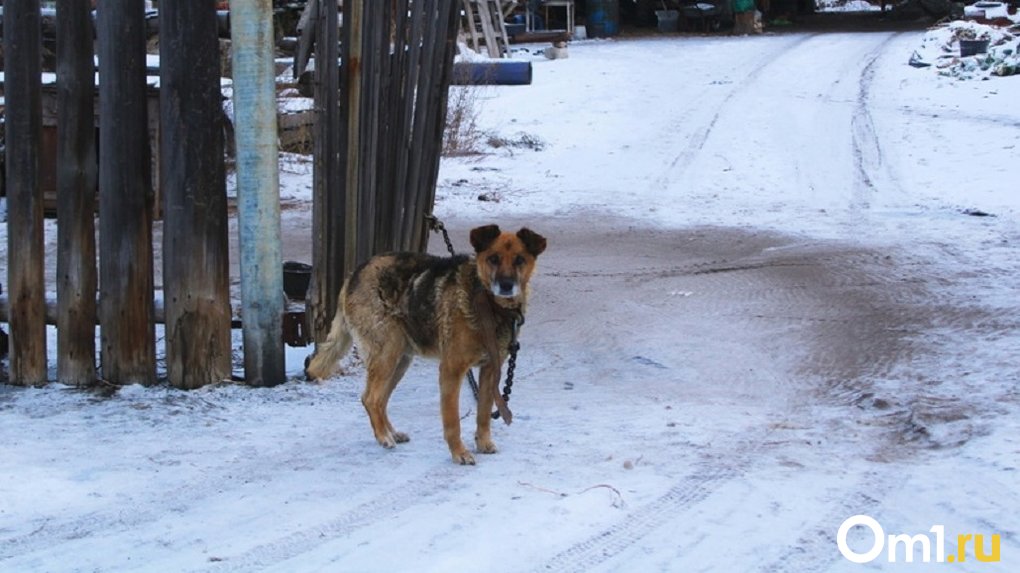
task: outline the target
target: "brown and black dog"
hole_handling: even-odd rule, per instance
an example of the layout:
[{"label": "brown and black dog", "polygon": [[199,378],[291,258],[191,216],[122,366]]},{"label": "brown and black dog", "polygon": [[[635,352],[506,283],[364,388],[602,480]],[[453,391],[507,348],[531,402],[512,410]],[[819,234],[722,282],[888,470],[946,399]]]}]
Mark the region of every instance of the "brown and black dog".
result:
[{"label": "brown and black dog", "polygon": [[546,239],[525,227],[515,233],[503,232],[494,224],[473,229],[469,235],[476,256],[459,255],[446,258],[414,253],[393,253],[376,256],[357,268],[348,278],[339,295],[337,312],[326,340],[319,344],[306,366],[306,374],[311,380],[328,377],[355,341],[368,369],[365,389],[361,397],[377,441],[386,449],[409,440],[407,434],[396,431],[387,417],[387,402],[415,355],[438,357],[441,412],[445,438],[455,463],[474,464],[474,459],[461,440],[459,398],[462,381],[470,367],[481,365],[475,445],[479,453],[496,453],[490,430],[492,404],[503,405],[498,394],[498,382],[514,328],[522,321],[537,257],[546,249]]}]

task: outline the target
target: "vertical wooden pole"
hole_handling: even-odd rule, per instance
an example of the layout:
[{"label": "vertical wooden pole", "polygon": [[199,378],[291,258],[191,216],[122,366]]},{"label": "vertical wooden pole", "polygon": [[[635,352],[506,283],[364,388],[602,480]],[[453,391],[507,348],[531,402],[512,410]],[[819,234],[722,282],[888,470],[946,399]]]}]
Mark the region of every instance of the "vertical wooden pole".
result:
[{"label": "vertical wooden pole", "polygon": [[231,20],[236,128],[241,284],[245,374],[248,383],[257,386],[275,385],[286,380],[282,336],[282,319],[284,307],[280,237],[279,183],[274,61],[274,36],[271,0],[249,0],[232,4]]},{"label": "vertical wooden pole", "polygon": [[429,93],[425,96],[428,102],[423,137],[426,143],[425,162],[416,187],[419,193],[413,205],[408,207],[417,214],[414,218],[416,226],[412,238],[412,249],[421,251],[425,249],[428,243],[428,229],[425,225],[424,214],[431,214],[435,200],[435,192],[441,156],[442,142],[446,119],[449,89],[452,80],[454,56],[457,50],[456,42],[458,31],[459,3],[455,0],[440,0],[437,12],[437,24],[433,30],[435,35],[434,49],[429,62],[430,69],[428,74],[434,77]]},{"label": "vertical wooden pole", "polygon": [[93,27],[90,19],[90,0],[62,0],[57,7],[57,124],[58,138],[57,161],[57,214],[58,218],[57,295],[58,312],[57,321],[57,377],[61,383],[78,386],[87,386],[96,382],[95,339],[97,316],[96,301],[97,279],[95,233],[97,158],[96,153]]},{"label": "vertical wooden pole", "polygon": [[[379,130],[382,119],[379,114],[379,104],[383,95],[380,90],[381,70],[380,61],[384,53],[389,54],[389,28],[383,17],[383,8],[390,2],[375,2],[368,0],[363,3],[361,20],[362,64],[360,68],[361,92],[360,99],[359,170],[357,176],[359,181],[358,246],[358,264],[379,251],[375,251],[376,239],[377,197],[392,190],[379,188],[376,175],[380,167],[378,160]],[[386,41],[383,45],[384,27]]]},{"label": "vertical wooden pole", "polygon": [[44,385],[47,379],[45,308],[43,207],[39,176],[39,155],[41,132],[40,69],[41,29],[39,0],[8,0],[4,6],[3,38],[5,61],[7,206],[8,229],[8,272],[10,343],[10,381],[19,385]]},{"label": "vertical wooden pole", "polygon": [[308,306],[312,335],[316,341],[325,340],[337,307],[337,297],[345,276],[344,267],[343,238],[345,203],[341,185],[341,169],[339,137],[342,132],[339,103],[338,30],[338,12],[336,2],[328,1],[319,5],[315,51],[317,64],[315,68],[315,105],[318,115],[315,127],[315,158],[313,177],[313,239],[312,243],[313,277]]},{"label": "vertical wooden pole", "polygon": [[152,384],[155,380],[152,235],[152,191],[150,173],[151,163],[147,119],[147,97],[145,67],[145,36],[144,3],[140,0],[104,1],[98,11],[100,82],[100,153],[99,176],[100,198],[100,314],[103,378],[115,384]]},{"label": "vertical wooden pole", "polygon": [[230,378],[231,358],[227,211],[223,157],[222,114],[219,49],[215,0],[189,0],[185,2],[163,2],[160,7],[160,89],[162,188],[165,203],[163,248],[167,373],[170,384],[177,388],[192,389]]},{"label": "vertical wooden pole", "polygon": [[423,2],[415,2],[411,7],[409,47],[407,51],[406,67],[402,71],[401,90],[403,94],[403,108],[398,110],[399,128],[401,135],[401,151],[396,168],[396,185],[400,190],[400,199],[404,207],[398,223],[399,250],[411,250],[415,243],[411,238],[415,217],[422,215],[411,208],[413,204],[409,199],[415,196],[416,191],[412,187],[409,175],[412,160],[413,130],[415,111],[416,86],[422,71],[422,44],[429,31],[425,22],[432,19],[432,14],[427,12]]},{"label": "vertical wooden pole", "polygon": [[344,134],[345,142],[342,153],[346,158],[343,190],[346,200],[344,249],[345,275],[351,274],[358,262],[368,257],[361,247],[363,237],[359,236],[361,211],[359,205],[362,193],[361,176],[362,147],[361,143],[362,125],[363,43],[365,0],[350,0],[345,3],[343,27],[343,68],[344,82],[342,90],[346,122]]}]

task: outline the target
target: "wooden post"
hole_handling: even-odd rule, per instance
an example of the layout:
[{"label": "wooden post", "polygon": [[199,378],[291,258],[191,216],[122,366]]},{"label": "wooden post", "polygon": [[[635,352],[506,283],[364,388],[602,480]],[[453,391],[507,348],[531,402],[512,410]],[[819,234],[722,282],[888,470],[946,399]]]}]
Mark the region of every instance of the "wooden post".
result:
[{"label": "wooden post", "polygon": [[429,31],[423,46],[417,85],[414,91],[416,99],[411,126],[411,149],[417,150],[412,156],[408,167],[406,184],[414,196],[408,198],[408,209],[416,215],[405,220],[406,237],[412,250],[423,250],[427,244],[427,230],[422,214],[431,213],[441,144],[442,128],[445,122],[446,101],[451,75],[459,4],[452,0],[429,0],[433,5],[431,10],[425,13],[425,18],[429,20],[424,28]]},{"label": "wooden post", "polygon": [[190,389],[229,379],[231,372],[231,351],[227,211],[223,151],[222,98],[220,88],[220,63],[215,0],[189,0],[185,2],[163,2],[160,7],[160,89],[162,188],[164,200],[163,275],[166,316],[166,359],[169,382],[174,387]]},{"label": "wooden post", "polygon": [[422,136],[425,142],[423,155],[425,159],[419,177],[412,186],[419,194],[408,208],[416,213],[414,219],[415,227],[410,238],[412,250],[424,250],[428,243],[428,229],[425,225],[424,215],[432,213],[441,156],[442,142],[446,119],[449,88],[452,81],[453,67],[458,29],[457,25],[459,10],[457,0],[440,0],[436,18],[436,24],[432,29],[435,35],[432,45],[432,53],[428,61],[430,69],[426,73],[433,78],[427,97],[426,115]]},{"label": "wooden post", "polygon": [[319,3],[315,51],[317,64],[315,70],[315,105],[318,115],[315,127],[315,141],[313,180],[313,239],[312,243],[313,273],[308,306],[312,336],[317,341],[325,340],[337,307],[337,297],[344,279],[343,231],[345,216],[345,200],[341,188],[342,167],[339,139],[342,132],[339,103],[338,30],[338,14],[336,2]]},{"label": "wooden post", "polygon": [[359,236],[360,227],[359,223],[361,192],[362,146],[360,141],[362,133],[362,88],[364,71],[362,65],[365,0],[353,0],[345,3],[343,29],[343,82],[341,87],[346,121],[342,133],[346,140],[341,152],[345,159],[343,185],[343,193],[345,198],[344,269],[345,277],[353,271],[358,262],[368,257],[360,247],[363,237]]},{"label": "wooden post", "polygon": [[98,13],[100,80],[100,155],[99,176],[100,200],[100,313],[103,378],[115,384],[152,384],[155,380],[154,325],[153,318],[152,200],[145,66],[145,34],[144,5],[141,0],[104,2]]},{"label": "wooden post", "polygon": [[249,384],[257,386],[274,385],[286,381],[282,335],[284,301],[282,274],[276,103],[275,88],[272,6],[271,0],[249,0],[232,4],[231,20],[234,84],[235,135],[237,144],[237,180],[238,192],[242,312],[245,376]]},{"label": "wooden post", "polygon": [[8,0],[4,6],[3,38],[5,61],[7,208],[8,227],[7,264],[10,309],[10,381],[18,385],[44,385],[47,381],[47,366],[45,310],[43,204],[39,178],[39,154],[41,134],[40,56],[41,42],[40,0]]},{"label": "wooden post", "polygon": [[97,164],[94,115],[95,97],[93,50],[93,29],[90,16],[90,0],[65,0],[57,6],[57,126],[58,138],[57,161],[57,211],[58,221],[57,286],[58,313],[57,322],[57,378],[61,383],[78,386],[88,386],[96,382],[95,339],[97,317],[96,298],[97,283],[95,225]]}]

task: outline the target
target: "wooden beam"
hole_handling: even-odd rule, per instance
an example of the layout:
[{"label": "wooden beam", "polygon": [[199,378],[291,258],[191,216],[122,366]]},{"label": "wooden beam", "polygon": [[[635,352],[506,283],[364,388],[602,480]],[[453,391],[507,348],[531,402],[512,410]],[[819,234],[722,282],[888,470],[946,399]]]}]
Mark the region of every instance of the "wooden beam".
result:
[{"label": "wooden beam", "polygon": [[150,175],[151,161],[147,123],[147,98],[145,60],[145,33],[144,6],[141,1],[105,2],[98,14],[98,35],[100,74],[100,153],[99,176],[100,200],[100,312],[103,379],[115,384],[155,383],[155,356],[153,308],[152,210],[153,194]]},{"label": "wooden beam", "polygon": [[362,128],[364,70],[363,66],[365,2],[370,0],[348,0],[344,6],[343,47],[343,83],[341,87],[346,123],[343,133],[346,139],[341,153],[345,158],[343,191],[346,203],[345,216],[344,250],[345,276],[351,273],[360,260],[367,258],[361,247],[363,239],[359,234],[361,228],[359,222],[362,188],[361,169],[363,148],[361,144]]},{"label": "wooden beam", "polygon": [[40,75],[41,25],[39,0],[8,0],[4,6],[3,38],[5,62],[7,209],[8,226],[7,239],[7,287],[12,304],[9,320],[10,328],[10,381],[17,385],[44,385],[47,381],[47,363],[45,314],[43,202],[39,178],[39,156],[41,133],[41,98]]},{"label": "wooden beam", "polygon": [[216,0],[190,0],[186,2],[164,2],[160,8],[160,84],[162,188],[164,200],[163,269],[166,315],[166,363],[169,382],[173,387],[191,389],[229,379],[231,374],[231,358],[227,209],[223,153],[222,106]]},{"label": "wooden beam", "polygon": [[[337,308],[337,297],[344,279],[344,225],[346,208],[341,179],[343,162],[340,156],[340,137],[342,133],[342,119],[339,103],[340,70],[337,63],[339,54],[338,13],[336,2],[326,2],[317,8],[318,20],[313,26],[316,30],[315,54],[318,64],[315,69],[315,106],[318,116],[315,127],[313,181],[313,238],[312,242],[313,272],[307,310],[313,339],[320,342],[325,339]],[[318,5],[321,0],[312,0]]]},{"label": "wooden beam", "polygon": [[57,378],[61,383],[77,386],[90,386],[97,380],[96,368],[97,278],[95,232],[97,165],[95,110],[94,35],[90,16],[91,0],[65,0],[57,6],[57,189],[58,244],[57,263],[57,294],[58,306],[57,329]]}]

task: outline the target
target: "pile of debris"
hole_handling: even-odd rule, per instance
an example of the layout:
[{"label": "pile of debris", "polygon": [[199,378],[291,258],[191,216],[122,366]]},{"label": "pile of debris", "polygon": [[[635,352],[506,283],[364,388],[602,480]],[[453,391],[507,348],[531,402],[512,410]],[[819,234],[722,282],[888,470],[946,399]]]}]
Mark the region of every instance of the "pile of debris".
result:
[{"label": "pile of debris", "polygon": [[1015,23],[1007,27],[981,23],[974,21],[955,20],[946,24],[929,30],[922,39],[921,46],[912,54],[909,64],[916,67],[932,67],[941,75],[963,80],[988,79],[993,76],[1008,76],[1020,73],[1020,30]]}]

